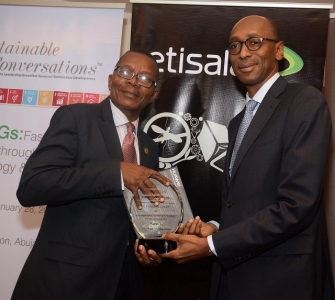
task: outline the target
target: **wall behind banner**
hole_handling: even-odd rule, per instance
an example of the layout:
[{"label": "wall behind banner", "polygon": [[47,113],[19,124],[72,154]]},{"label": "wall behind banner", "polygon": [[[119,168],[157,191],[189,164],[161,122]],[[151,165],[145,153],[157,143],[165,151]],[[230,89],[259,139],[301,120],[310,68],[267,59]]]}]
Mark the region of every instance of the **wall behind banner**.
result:
[{"label": "wall behind banner", "polygon": [[334,53],[335,49],[335,15],[334,12],[331,16],[329,27],[327,51],[325,73],[325,79],[324,94],[328,102],[332,118],[332,122],[333,128],[328,160],[327,177],[325,187],[325,199],[326,217],[328,232],[330,253],[334,284],[335,284],[335,200],[335,130],[335,84],[334,86],[335,78],[335,57]]},{"label": "wall behind banner", "polygon": [[[335,130],[333,130],[333,137],[329,161],[328,180],[326,192],[327,204],[327,213],[328,217],[327,220],[329,228],[329,235],[331,239],[331,254],[333,254],[333,272],[335,275],[335,205],[333,200],[335,196],[335,161],[334,157],[335,153]],[[325,94],[330,106],[333,119],[335,121],[335,102],[332,100],[335,99],[335,88],[334,84],[335,76],[335,60],[334,56],[335,38],[335,26],[333,19],[329,28],[328,39],[328,46],[326,64]],[[22,265],[26,255],[30,250],[30,246],[27,246],[27,248],[24,252],[23,256],[15,255],[15,258],[7,257],[6,260],[0,258],[0,276],[2,284],[0,284],[0,288],[1,292],[0,296],[0,300],[10,298],[6,296],[12,288],[12,283],[11,272],[8,276],[7,270],[15,268],[17,269],[17,265]],[[123,28],[121,46],[121,55],[130,48],[130,43],[132,7],[128,0],[117,0],[111,2],[118,3],[126,3],[126,11],[123,20]],[[309,0],[305,1],[301,0],[296,0],[294,1],[287,1],[285,2],[298,3],[315,3],[315,0]],[[0,222],[1,227],[10,232],[11,230],[9,223]],[[82,0],[75,1],[58,1],[61,2],[80,2],[95,3],[98,1]],[[0,236],[0,243],[7,241],[6,236]],[[13,196],[11,191],[7,191],[3,197]],[[99,2],[106,3],[110,3],[110,0],[99,0]],[[35,231],[38,226],[38,222],[32,225]],[[333,3],[335,7],[335,0],[330,1],[322,1],[324,2]],[[261,2],[275,2],[277,1],[262,0]],[[31,1],[27,0],[25,4],[29,4]],[[334,7],[331,12],[331,14],[335,12]],[[303,36],[308,37],[307,33],[302,35]],[[32,242],[29,238],[27,244]],[[40,0],[44,2],[48,2],[48,0]],[[45,116],[47,120],[50,116]]]}]

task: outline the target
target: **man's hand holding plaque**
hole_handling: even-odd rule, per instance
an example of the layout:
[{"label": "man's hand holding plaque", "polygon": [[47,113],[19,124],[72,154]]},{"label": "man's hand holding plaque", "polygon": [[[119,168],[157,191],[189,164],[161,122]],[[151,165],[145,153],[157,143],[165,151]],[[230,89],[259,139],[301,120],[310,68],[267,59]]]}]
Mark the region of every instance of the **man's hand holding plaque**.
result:
[{"label": "man's hand holding plaque", "polygon": [[125,196],[130,194],[127,192],[129,191],[133,193],[133,197],[137,207],[142,210],[142,204],[138,193],[139,189],[143,193],[147,193],[148,199],[157,206],[159,202],[164,202],[164,197],[157,190],[154,195],[149,192],[155,190],[155,185],[151,182],[150,178],[154,179],[158,181],[163,185],[168,186],[170,185],[170,181],[165,177],[159,173],[145,167],[139,165],[135,165],[127,162],[122,162],[120,163],[122,175],[125,187],[127,188]]},{"label": "man's hand holding plaque", "polygon": [[[151,249],[158,253],[166,253],[176,248],[175,242],[162,239],[161,236],[168,232],[176,232],[180,224],[185,220],[193,218],[192,214],[179,174],[178,169],[176,167],[160,172],[161,176],[165,176],[170,183],[167,187],[155,178],[149,177],[152,185],[147,183],[146,187],[138,188],[132,192],[127,189],[124,192],[126,203],[130,218],[139,239],[139,245],[143,245],[147,250]],[[136,196],[140,199],[141,205],[138,205]],[[164,202],[159,201],[163,196]],[[158,201],[152,201],[153,198]]]}]

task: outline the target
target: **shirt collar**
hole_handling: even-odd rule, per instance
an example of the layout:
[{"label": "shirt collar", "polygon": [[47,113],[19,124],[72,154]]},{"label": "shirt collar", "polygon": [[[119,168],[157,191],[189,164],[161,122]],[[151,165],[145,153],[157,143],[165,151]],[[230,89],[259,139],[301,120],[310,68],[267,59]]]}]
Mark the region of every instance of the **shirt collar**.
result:
[{"label": "shirt collar", "polygon": [[278,72],[277,72],[267,81],[263,84],[263,85],[257,92],[254,96],[253,98],[250,98],[247,92],[246,97],[247,102],[251,99],[252,99],[260,103],[261,103],[264,98],[266,94],[274,83],[280,76]]},{"label": "shirt collar", "polygon": [[[110,99],[111,108],[114,122],[116,127],[121,126],[129,122],[128,118],[125,115],[120,109],[115,106],[111,100]],[[138,117],[135,121],[131,122],[135,127],[135,132],[137,132],[138,127],[139,123],[139,119]]]}]

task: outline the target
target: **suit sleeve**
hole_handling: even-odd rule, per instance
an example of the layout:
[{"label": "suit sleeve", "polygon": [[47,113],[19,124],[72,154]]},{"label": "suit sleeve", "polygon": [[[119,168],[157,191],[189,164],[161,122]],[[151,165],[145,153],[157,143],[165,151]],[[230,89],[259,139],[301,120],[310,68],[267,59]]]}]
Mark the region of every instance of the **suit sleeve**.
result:
[{"label": "suit sleeve", "polygon": [[[83,137],[86,133],[80,132],[78,121],[70,107],[65,106],[59,108],[52,117],[49,128],[48,128],[35,152],[31,155],[27,162],[23,171],[17,192],[18,199],[23,206],[55,205],[70,201],[100,197],[108,197],[116,195],[122,195],[121,185],[120,162],[118,159],[97,159],[91,144],[86,141],[87,149],[78,149],[84,147],[84,143],[79,144],[79,139],[89,141],[89,137]],[[78,154],[85,152],[87,158],[85,163],[78,163]],[[94,145],[94,148],[100,147],[104,145]]]},{"label": "suit sleeve", "polygon": [[[230,268],[242,261],[252,258],[281,244],[305,230],[313,223],[320,204],[323,187],[331,129],[331,123],[329,111],[327,104],[321,93],[313,87],[306,87],[299,91],[291,101],[289,109],[282,113],[286,113],[281,140],[281,157],[277,158],[280,162],[277,190],[273,193],[273,199],[267,199],[268,206],[240,220],[235,224],[221,230],[213,236],[213,242],[217,253],[223,267]],[[262,199],[257,199],[257,191],[251,189],[252,201],[256,203]],[[255,177],[257,177],[257,166],[254,166]],[[264,178],[256,178],[263,183]],[[241,260],[233,259],[240,256]],[[267,189],[264,183],[262,188]],[[246,183],[249,178],[245,178]],[[246,188],[241,185],[241,189]],[[248,208],[239,208],[243,210]]]}]

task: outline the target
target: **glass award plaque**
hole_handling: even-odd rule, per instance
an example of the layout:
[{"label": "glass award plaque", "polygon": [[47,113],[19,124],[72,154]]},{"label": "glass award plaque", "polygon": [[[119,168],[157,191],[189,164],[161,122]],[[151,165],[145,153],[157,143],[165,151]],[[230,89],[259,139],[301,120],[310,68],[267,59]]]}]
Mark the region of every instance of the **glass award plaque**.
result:
[{"label": "glass award plaque", "polygon": [[138,189],[139,196],[142,204],[142,208],[140,211],[136,205],[132,194],[127,188],[124,192],[124,195],[131,222],[139,239],[139,244],[144,245],[147,250],[152,249],[158,253],[166,253],[176,248],[175,242],[162,239],[161,235],[169,231],[176,232],[180,223],[188,220],[193,217],[177,167],[176,167],[159,172],[172,182],[169,187],[165,186],[155,179],[149,178],[155,185],[157,190],[150,189],[147,192],[154,195],[158,192],[164,196],[165,200],[157,206],[150,202],[145,191],[143,194],[142,191]]}]

